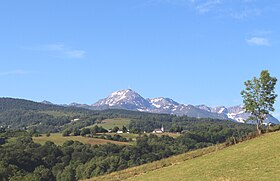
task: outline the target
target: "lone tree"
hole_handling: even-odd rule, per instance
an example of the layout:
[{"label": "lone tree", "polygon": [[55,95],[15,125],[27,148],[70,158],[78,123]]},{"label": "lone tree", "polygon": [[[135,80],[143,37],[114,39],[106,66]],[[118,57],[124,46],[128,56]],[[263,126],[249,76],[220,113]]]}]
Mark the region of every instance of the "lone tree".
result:
[{"label": "lone tree", "polygon": [[251,115],[248,120],[256,121],[257,128],[258,134],[261,134],[261,130],[260,127],[263,123],[270,111],[274,112],[274,108],[273,106],[275,102],[277,95],[274,90],[276,85],[277,79],[276,77],[271,77],[269,71],[267,70],[263,70],[260,75],[260,79],[255,77],[251,80],[249,80],[244,83],[246,87],[241,93],[241,94],[243,98],[244,107],[243,107],[245,111],[251,114]]}]

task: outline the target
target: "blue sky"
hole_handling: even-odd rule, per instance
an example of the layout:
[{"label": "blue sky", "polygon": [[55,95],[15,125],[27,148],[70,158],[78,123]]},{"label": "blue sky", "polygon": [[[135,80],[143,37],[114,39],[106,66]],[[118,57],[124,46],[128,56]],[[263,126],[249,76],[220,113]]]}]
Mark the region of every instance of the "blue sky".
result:
[{"label": "blue sky", "polygon": [[[57,0],[40,1],[34,0],[10,0],[0,2],[0,78],[1,84],[0,97],[15,97],[29,99],[37,101],[47,100],[57,103],[66,103],[75,102],[91,104],[117,90],[131,88],[138,92],[144,97],[169,97],[179,102],[189,104],[206,104],[211,106],[224,105],[229,106],[243,103],[240,95],[244,81],[258,75],[262,69],[267,69],[280,80],[280,23],[278,19],[280,15],[280,2],[276,0],[127,0],[85,0],[81,1]],[[279,118],[280,106],[278,97],[275,115]],[[276,90],[280,95],[279,85]]]}]

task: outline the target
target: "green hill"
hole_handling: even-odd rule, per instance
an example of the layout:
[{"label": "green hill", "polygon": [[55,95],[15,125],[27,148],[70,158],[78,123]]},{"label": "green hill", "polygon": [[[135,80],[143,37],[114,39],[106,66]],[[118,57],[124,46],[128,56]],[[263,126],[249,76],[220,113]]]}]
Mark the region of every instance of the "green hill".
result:
[{"label": "green hill", "polygon": [[70,123],[72,119],[85,117],[85,119],[91,119],[97,115],[97,112],[92,111],[84,109],[71,107],[66,107],[54,105],[45,104],[22,99],[4,98],[0,98],[0,126],[7,127],[13,129],[23,129],[35,127],[38,131],[43,132],[49,132],[47,131],[55,132],[60,131],[63,125]]},{"label": "green hill", "polygon": [[213,132],[218,133],[213,138],[217,141],[221,142],[225,141],[223,138],[219,139],[215,139],[227,132],[230,137],[234,133],[242,133],[239,135],[234,135],[238,137],[252,131],[254,127],[252,125],[240,124],[225,120],[221,120],[206,118],[199,119],[197,118],[192,118],[185,116],[180,117],[173,115],[148,113],[136,111],[120,110],[112,110],[114,109],[100,111],[81,108],[46,104],[22,99],[6,98],[0,98],[0,127],[16,130],[21,129],[35,130],[40,133],[57,132],[67,129],[71,130],[80,129],[95,124],[97,120],[100,121],[108,119],[114,120],[110,122],[116,125],[118,124],[113,122],[117,119],[123,119],[130,120],[117,126],[127,125],[131,131],[133,131],[137,133],[146,131],[147,132],[151,132],[155,129],[160,127],[163,125],[166,130],[172,130],[175,132],[181,130],[196,132],[203,134],[203,131],[211,130]]},{"label": "green hill", "polygon": [[[8,98],[0,98],[0,127],[7,127],[15,130],[19,129],[23,129],[36,128],[37,131],[45,133],[48,132],[57,132],[62,130],[66,128],[70,129],[81,128],[94,124],[96,120],[100,119],[101,120],[111,118],[119,118],[136,119],[142,116],[144,117],[151,116],[161,116],[157,114],[143,113],[134,111],[120,110],[105,110],[101,111],[95,110],[90,110],[82,108],[55,105],[51,104],[47,104],[26,100],[22,99]],[[71,122],[71,120],[78,119],[80,120],[77,122]]]},{"label": "green hill", "polygon": [[43,145],[44,144],[48,141],[50,141],[56,144],[57,145],[63,145],[66,141],[70,141],[70,140],[74,141],[78,141],[85,144],[96,145],[105,144],[109,143],[121,145],[127,145],[131,144],[127,142],[122,142],[110,140],[95,138],[86,137],[80,136],[63,136],[59,133],[54,133],[49,136],[43,135],[39,137],[34,137],[32,138],[35,143],[39,143]]},{"label": "green hill", "polygon": [[90,179],[93,180],[133,180],[137,181],[148,180],[162,180],[160,181],[169,180],[229,180],[280,180],[280,132],[270,133],[266,135],[225,148],[221,150],[215,151],[213,147],[207,148],[169,158],[156,162],[132,168],[100,177]]}]

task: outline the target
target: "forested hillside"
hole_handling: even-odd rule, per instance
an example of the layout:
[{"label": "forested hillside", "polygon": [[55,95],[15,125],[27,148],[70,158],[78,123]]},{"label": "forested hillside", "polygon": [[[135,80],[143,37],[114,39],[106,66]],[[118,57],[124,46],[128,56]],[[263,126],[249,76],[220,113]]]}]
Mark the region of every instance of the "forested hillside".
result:
[{"label": "forested hillside", "polygon": [[96,111],[73,107],[68,107],[46,104],[20,99],[4,98],[0,98],[0,126],[15,130],[20,129],[24,130],[31,129],[38,131],[39,133],[58,132],[67,129],[72,130],[79,129],[94,124],[97,120],[101,120],[109,118],[123,118],[132,119],[129,125],[129,129],[133,132],[137,133],[153,131],[155,128],[159,128],[163,125],[165,129],[172,132],[191,131],[200,131],[205,128],[212,129],[211,125],[219,126],[216,131],[218,132],[224,128],[228,128],[229,134],[233,133],[231,129],[235,128],[239,130],[243,129],[252,130],[252,126],[248,125],[235,123],[231,121],[209,119],[205,118],[201,119],[187,117],[185,116],[181,117],[173,115],[146,113],[137,111],[119,110],[110,110]]},{"label": "forested hillside", "polygon": [[54,105],[44,104],[26,100],[9,98],[0,98],[0,126],[7,128],[14,129],[28,129],[33,128],[39,131],[45,132],[49,131],[54,132],[60,131],[63,125],[70,123],[73,119],[77,118],[84,117],[84,119],[93,119],[90,121],[94,122],[94,118],[98,115],[98,113],[84,109],[71,107],[66,107]]}]

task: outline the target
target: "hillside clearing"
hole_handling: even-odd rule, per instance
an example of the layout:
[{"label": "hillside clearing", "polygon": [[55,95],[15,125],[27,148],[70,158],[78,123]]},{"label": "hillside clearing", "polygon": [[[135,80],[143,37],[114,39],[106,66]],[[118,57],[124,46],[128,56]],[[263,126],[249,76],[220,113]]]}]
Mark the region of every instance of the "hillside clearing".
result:
[{"label": "hillside clearing", "polygon": [[86,127],[86,128],[90,128],[96,125],[100,127],[101,126],[106,129],[108,130],[109,129],[113,129],[115,127],[119,127],[121,130],[123,126],[129,127],[128,126],[131,119],[125,118],[111,118],[113,119],[108,119],[102,120],[102,122],[98,124],[94,124]]},{"label": "hillside clearing", "polygon": [[49,141],[53,142],[57,145],[62,145],[65,141],[69,141],[70,140],[82,142],[82,143],[87,144],[95,145],[100,144],[105,144],[109,143],[125,145],[123,144],[130,144],[126,142],[121,142],[109,140],[94,138],[85,137],[79,136],[67,136],[63,137],[60,133],[52,133],[48,138],[45,134],[39,137],[34,137],[32,138],[34,142],[38,143],[43,144],[47,141]]},{"label": "hillside clearing", "polygon": [[101,135],[105,136],[103,135],[109,135],[113,136],[116,135],[116,134],[128,139],[130,139],[130,138],[135,141],[136,141],[136,139],[139,135],[140,134],[126,133],[119,133],[121,134],[113,133],[99,133],[96,135],[103,136]]},{"label": "hillside clearing", "polygon": [[215,151],[215,147],[210,147],[203,149],[172,157],[162,160],[117,172],[107,175],[90,179],[91,180],[129,180],[133,181],[152,180],[206,180],[279,180],[280,170],[279,164],[280,162],[280,132],[275,132],[232,146],[223,149],[223,145],[220,145],[216,148],[223,150]]}]

